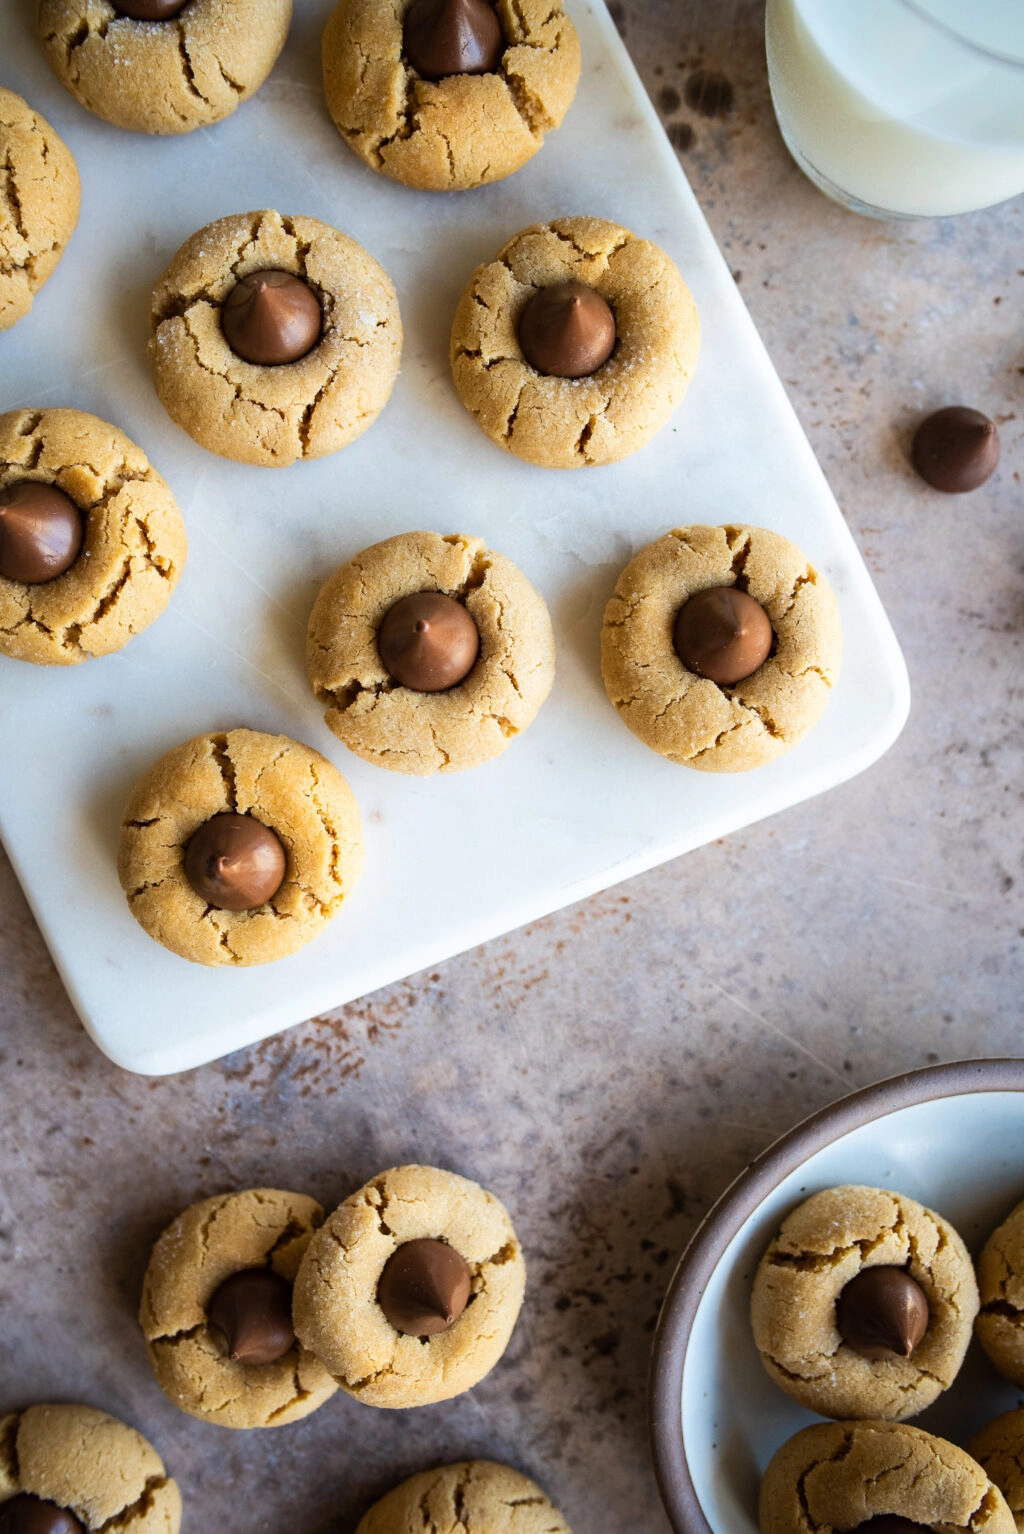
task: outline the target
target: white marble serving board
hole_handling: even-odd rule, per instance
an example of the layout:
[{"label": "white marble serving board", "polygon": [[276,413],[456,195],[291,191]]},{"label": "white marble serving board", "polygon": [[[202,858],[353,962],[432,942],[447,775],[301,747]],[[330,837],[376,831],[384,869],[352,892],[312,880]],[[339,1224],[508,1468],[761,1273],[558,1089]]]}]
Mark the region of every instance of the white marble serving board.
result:
[{"label": "white marble serving board", "polygon": [[[55,82],[36,47],[29,5],[0,0],[0,83],[19,91],[51,121],[76,154],[84,186],[81,225],[31,316],[0,337],[0,409],[65,405],[89,410],[123,427],[170,482],[187,522],[191,558],[167,613],[119,654],[70,669],[43,670],[0,657],[0,832],[74,1004],[97,1045],[124,1068],[155,1075],[195,1066],[418,970],[840,783],[873,763],[897,737],[910,703],[904,662],[868,574],[635,71],[600,0],[567,0],[583,40],[583,81],[567,120],[530,164],[508,181],[470,194],[415,194],[367,171],[345,147],[327,116],[320,85],[319,40],[332,0],[299,0],[288,47],[263,90],[224,124],[173,140],[126,134],[89,116]],[[204,451],[168,420],[152,391],[145,354],[150,289],[183,239],[216,216],[263,207],[316,216],[356,237],[385,265],[398,289],[406,336],[402,372],[385,413],[359,441],[334,457],[277,471],[239,466]],[[475,265],[528,223],[580,212],[612,217],[664,246],[678,263],[700,306],[704,351],[689,395],[658,439],[614,467],[563,472],[531,468],[490,445],[459,403],[447,367],[447,335],[458,296]],[[478,534],[520,566],[549,602],[558,644],[558,680],[536,723],[495,762],[459,775],[420,780],[377,769],[348,754],[327,730],[304,676],[303,639],[311,603],[325,575],[371,541],[418,527]],[[700,774],[662,760],[630,735],[607,700],[599,672],[600,615],[619,571],[636,549],[675,525],[734,520],[766,525],[796,540],[835,586],[846,635],[844,673],[820,726],[783,761],[735,777]],[[131,783],[158,756],[186,736],[241,725],[291,734],[325,752],[349,778],[366,823],[366,871],[347,908],[313,944],[274,965],[244,971],[193,967],[153,942],[131,918],[114,872],[119,819]]]}]

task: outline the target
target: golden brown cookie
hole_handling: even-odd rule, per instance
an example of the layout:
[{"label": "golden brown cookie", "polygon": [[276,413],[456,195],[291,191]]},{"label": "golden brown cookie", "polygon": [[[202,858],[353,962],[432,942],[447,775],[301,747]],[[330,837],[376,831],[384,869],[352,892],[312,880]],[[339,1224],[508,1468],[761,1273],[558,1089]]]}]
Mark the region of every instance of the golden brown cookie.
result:
[{"label": "golden brown cookie", "polygon": [[[412,1165],[386,1170],[340,1204],[310,1243],[296,1279],[293,1304],[295,1330],[302,1343],[324,1363],[344,1391],[369,1405],[403,1409],[448,1399],[471,1388],[490,1371],[505,1351],[521,1306],[525,1283],[524,1259],[507,1211],[495,1197],[472,1181],[442,1169]],[[402,1244],[417,1240],[444,1241],[465,1259],[471,1273],[471,1300],[450,1329],[422,1339],[396,1330],[377,1301],[378,1284],[387,1261]]]},{"label": "golden brown cookie", "polygon": [[[117,871],[132,913],[151,937],[184,958],[210,966],[262,964],[290,954],[315,937],[339,911],[357,882],[364,862],[361,819],[351,789],[336,768],[315,750],[285,736],[236,729],[197,736],[171,750],[150,767],[132,790],[123,818]],[[272,829],[284,847],[287,861],[283,883],[271,899],[253,910],[216,909],[195,892],[185,875],[185,849],[192,835],[213,816],[232,813],[252,817]]]},{"label": "golden brown cookie", "polygon": [[367,165],[415,189],[460,190],[490,183],[510,175],[538,151],[547,132],[559,126],[575,94],[581,68],[578,35],[559,0],[496,0],[496,8],[507,46],[494,73],[448,75],[436,83],[420,77],[403,54],[403,22],[412,0],[341,0],[324,29],[323,70],[328,109],[345,141]]},{"label": "golden brown cookie", "polygon": [[298,1420],[316,1409],[336,1391],[337,1385],[317,1358],[296,1343],[276,1361],[258,1365],[232,1360],[208,1321],[207,1311],[214,1294],[229,1276],[242,1270],[268,1268],[292,1285],[313,1232],[323,1224],[323,1208],[305,1195],[260,1188],[210,1198],[183,1211],[161,1235],[154,1248],[145,1277],[139,1317],[154,1375],[171,1400],[188,1414],[232,1428],[276,1427]]},{"label": "golden brown cookie", "polygon": [[32,309],[33,297],[53,273],[78,222],[80,206],[80,181],[73,155],[48,122],[14,92],[0,86],[0,165],[6,169],[0,189],[0,331],[12,326]]},{"label": "golden brown cookie", "polygon": [[1001,1415],[986,1425],[969,1443],[968,1451],[999,1489],[1009,1506],[1018,1534],[1024,1534],[1024,1408],[1017,1408]]},{"label": "golden brown cookie", "polygon": [[158,21],[137,20],[119,14],[110,0],[39,0],[38,30],[47,60],[61,84],[89,111],[121,128],[157,134],[180,134],[224,120],[264,82],[284,45],[292,15],[292,0],[191,0],[177,17]]},{"label": "golden brown cookie", "polygon": [[[307,673],[316,696],[328,706],[325,721],[339,740],[364,759],[396,771],[420,774],[458,771],[496,757],[532,722],[552,687],[555,663],[553,631],[544,601],[515,565],[474,537],[416,532],[396,536],[366,549],[336,571],[321,589],[311,615],[307,639]],[[480,634],[478,661],[463,682],[445,691],[425,694],[400,685],[385,670],[376,637],[384,617],[400,598],[422,591],[440,591],[464,603]]]},{"label": "golden brown cookie", "polygon": [[19,1494],[27,1494],[69,1510],[88,1531],[116,1530],[125,1534],[178,1534],[181,1521],[181,1497],[175,1480],[167,1478],[162,1460],[146,1439],[132,1428],[95,1408],[72,1404],[37,1405],[0,1419],[0,1505]]},{"label": "golden brown cookie", "polygon": [[[237,461],[269,467],[334,453],[362,434],[386,405],[398,371],[403,335],[395,290],[384,269],[353,239],[314,218],[283,216],[268,210],[221,218],[192,235],[178,251],[152,294],[149,353],[157,395],[172,418],[205,448]],[[318,298],[324,315],[320,342],[305,356],[284,365],[262,366],[244,360],[230,348],[221,327],[221,307],[241,277],[270,268],[285,271],[306,281]]]},{"label": "golden brown cookie", "polygon": [[987,1240],[978,1260],[977,1268],[981,1307],[975,1327],[980,1343],[999,1372],[1018,1385],[1024,1386],[1024,1202],[1020,1202]]},{"label": "golden brown cookie", "polygon": [[797,1433],[780,1448],[767,1467],[761,1487],[759,1513],[761,1534],[850,1534],[877,1516],[894,1515],[946,1534],[1014,1534],[1014,1521],[1003,1497],[978,1464],[960,1447],[915,1428],[901,1423],[864,1421],[815,1424]]},{"label": "golden brown cookie", "polygon": [[[881,1418],[899,1421],[919,1413],[953,1382],[966,1353],[977,1308],[977,1290],[972,1262],[960,1236],[944,1219],[907,1196],[887,1190],[858,1186],[839,1186],[815,1194],[790,1213],[759,1263],[754,1281],[751,1310],[754,1339],[767,1372],[786,1393],[812,1410],[833,1418]],[[865,1358],[844,1341],[837,1327],[836,1304],[843,1289],[862,1269],[879,1266],[904,1269],[924,1289],[930,1313],[927,1330],[910,1357]]]},{"label": "golden brown cookie", "polygon": [[[641,550],[625,568],[606,607],[602,631],[602,669],[606,690],[623,721],[644,744],[671,760],[706,772],[745,771],[772,761],[793,747],[819,719],[838,675],[842,646],[838,606],[827,582],[797,546],[779,534],[760,528],[738,525],[678,527]],[[768,613],[775,641],[768,659],[744,681],[726,687],[687,669],[673,647],[673,629],[678,611],[694,593],[718,586],[736,586],[750,594]]]},{"label": "golden brown cookie", "polygon": [[473,1460],[444,1466],[412,1476],[374,1504],[359,1523],[356,1534],[572,1534],[564,1518],[535,1483],[511,1467],[491,1461]]},{"label": "golden brown cookie", "polygon": [[[639,450],[665,423],[685,393],[696,366],[700,337],[696,306],[674,263],[661,248],[606,219],[570,216],[527,228],[505,243],[493,260],[477,268],[460,300],[451,330],[450,359],[455,384],[464,405],[492,442],[528,462],[552,469],[613,463]],[[529,299],[543,287],[575,280],[595,290],[614,311],[617,340],[610,358],[588,378],[544,376],[527,362],[518,339],[518,320]]]},{"label": "golden brown cookie", "polygon": [[25,480],[55,485],[79,507],[86,520],[81,554],[64,574],[37,586],[0,577],[0,653],[42,665],[69,665],[118,650],[163,613],[181,573],[188,552],[184,525],[171,490],[140,449],[116,427],[80,410],[58,409],[12,411],[0,416],[0,490]]}]

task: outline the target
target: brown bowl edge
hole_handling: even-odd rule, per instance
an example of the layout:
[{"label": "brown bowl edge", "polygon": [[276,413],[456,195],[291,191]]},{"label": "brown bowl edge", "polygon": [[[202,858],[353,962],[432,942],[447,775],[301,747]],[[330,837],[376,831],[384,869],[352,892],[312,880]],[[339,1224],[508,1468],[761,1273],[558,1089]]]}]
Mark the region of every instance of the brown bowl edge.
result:
[{"label": "brown bowl edge", "polygon": [[818,1111],[776,1140],[739,1174],[710,1209],[686,1247],[666,1291],[654,1337],[648,1389],[648,1423],[656,1477],[662,1501],[675,1534],[728,1534],[710,1528],[691,1481],[681,1429],[681,1387],[690,1330],[699,1301],[728,1243],[771,1190],[812,1155],[846,1133],[898,1109],[943,1097],[985,1092],[1024,1091],[1024,1059],[999,1057],[946,1063],[909,1071],[856,1091]]}]

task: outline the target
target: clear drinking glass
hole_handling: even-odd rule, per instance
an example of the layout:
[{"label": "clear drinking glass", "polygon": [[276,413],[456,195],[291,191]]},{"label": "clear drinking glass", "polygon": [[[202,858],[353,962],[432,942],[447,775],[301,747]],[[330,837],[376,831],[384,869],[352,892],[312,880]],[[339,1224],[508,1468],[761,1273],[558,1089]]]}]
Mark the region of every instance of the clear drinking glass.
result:
[{"label": "clear drinking glass", "polygon": [[1024,192],[1024,0],[767,0],[766,41],[772,99],[782,135],[796,163],[822,191],[849,209],[881,218],[943,217],[989,206]]}]

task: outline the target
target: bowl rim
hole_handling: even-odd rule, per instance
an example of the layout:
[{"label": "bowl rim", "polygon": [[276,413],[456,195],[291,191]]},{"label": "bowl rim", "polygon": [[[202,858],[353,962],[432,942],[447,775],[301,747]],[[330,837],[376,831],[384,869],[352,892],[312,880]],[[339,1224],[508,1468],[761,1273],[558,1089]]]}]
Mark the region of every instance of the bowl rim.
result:
[{"label": "bowl rim", "polygon": [[655,1474],[664,1508],[675,1534],[727,1534],[713,1530],[704,1513],[691,1478],[681,1428],[682,1379],[692,1323],[706,1286],[731,1240],[775,1186],[811,1156],[850,1131],[902,1108],[941,1098],[987,1092],[1024,1091],[1024,1058],[992,1057],[938,1064],[909,1071],[857,1090],[819,1110],[776,1139],[740,1173],[713,1204],[685,1248],[666,1291],[653,1340],[648,1390],[648,1421]]}]

